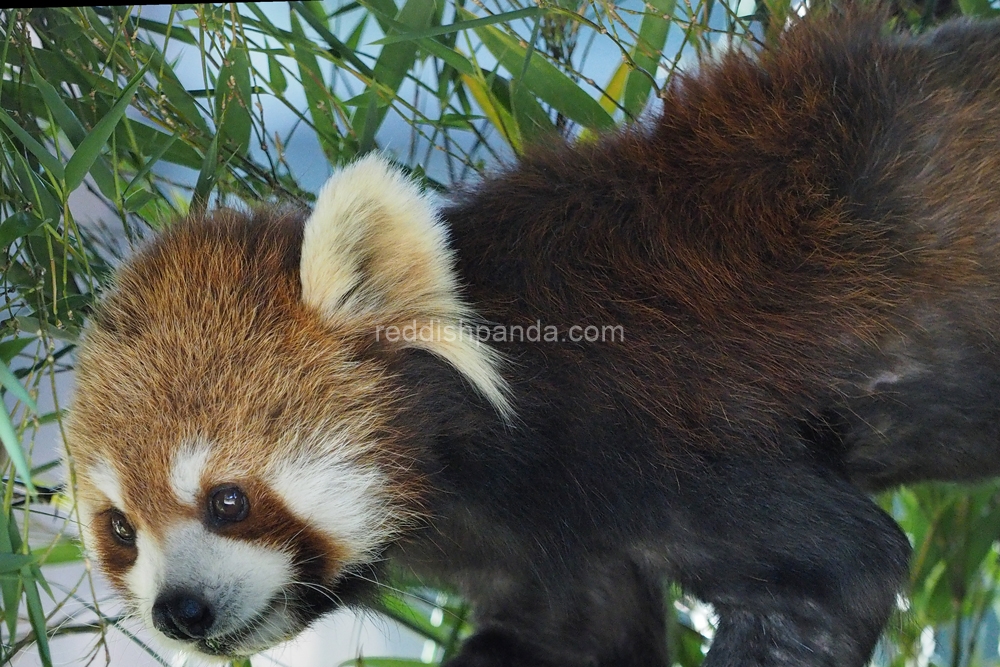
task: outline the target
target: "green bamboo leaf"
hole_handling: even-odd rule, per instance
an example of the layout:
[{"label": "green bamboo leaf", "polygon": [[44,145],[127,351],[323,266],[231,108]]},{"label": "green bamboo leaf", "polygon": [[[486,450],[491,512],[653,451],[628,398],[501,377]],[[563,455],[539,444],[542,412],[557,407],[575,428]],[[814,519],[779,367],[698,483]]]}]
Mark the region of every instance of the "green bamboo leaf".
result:
[{"label": "green bamboo leaf", "polygon": [[377,657],[371,658],[366,657],[349,660],[340,664],[338,667],[426,667],[427,663],[416,659],[382,658]]},{"label": "green bamboo leaf", "polygon": [[66,166],[66,186],[68,191],[72,192],[81,184],[94,163],[98,158],[108,139],[123,116],[145,75],[148,65],[138,72],[127,82],[126,86],[118,100],[109,112],[100,120],[86,137],[79,145]]},{"label": "green bamboo leaf", "polygon": [[[176,135],[172,136],[165,135],[161,135],[166,139],[163,143],[149,159],[142,166],[129,183],[123,192],[128,193],[141,182],[141,181],[156,163],[163,158],[167,151],[173,147],[177,139]],[[152,147],[147,142],[144,147]]]},{"label": "green bamboo leaf", "polygon": [[[139,17],[130,17],[130,21],[140,28],[165,36],[169,35],[171,40],[175,40],[193,46],[197,46],[199,41],[187,30],[183,27],[176,24],[169,24]],[[107,13],[101,12],[101,8],[95,6],[95,12],[103,16],[110,16],[110,12]]]},{"label": "green bamboo leaf", "polygon": [[58,158],[47,150],[41,143],[36,140],[26,131],[17,124],[4,110],[0,108],[0,119],[14,135],[22,145],[38,159],[40,164],[59,180],[64,179],[64,169]]},{"label": "green bamboo leaf", "polygon": [[151,201],[157,198],[157,195],[144,190],[138,190],[126,197],[124,204],[125,211],[133,212],[138,211]]},{"label": "green bamboo leaf", "polygon": [[14,161],[14,169],[20,188],[21,195],[34,207],[33,214],[47,222],[56,223],[62,217],[62,208],[56,197],[51,190],[51,186],[41,180],[24,158],[19,152],[13,153]]},{"label": "green bamboo leaf", "polygon": [[432,39],[420,39],[419,44],[420,48],[425,52],[436,58],[442,60],[459,72],[459,73],[472,76],[476,76],[476,66],[467,57],[451,48],[436,40]]},{"label": "green bamboo leaf", "polygon": [[159,79],[159,85],[167,104],[175,109],[180,117],[179,121],[188,126],[192,126],[205,136],[213,135],[195,99],[181,83],[172,70],[163,70]]},{"label": "green bamboo leaf", "polygon": [[0,574],[8,574],[17,572],[23,567],[31,564],[37,562],[37,557],[32,554],[25,555],[21,554],[0,553]]},{"label": "green bamboo leaf", "polygon": [[41,575],[38,571],[29,566],[24,566],[21,571],[29,622],[35,634],[35,639],[38,653],[42,663],[43,667],[52,667],[52,660],[46,632],[46,620],[44,611],[38,591],[38,580],[35,578]]},{"label": "green bamboo leaf", "polygon": [[0,222],[0,248],[6,248],[14,241],[30,234],[39,228],[45,221],[25,211],[20,211],[10,216],[2,222]]},{"label": "green bamboo leaf", "polygon": [[[87,136],[87,131],[76,115],[69,107],[56,89],[33,68],[32,77],[34,83],[45,103],[48,111],[74,147],[79,146]],[[98,187],[105,196],[113,200],[116,196],[115,180],[110,170],[101,158],[94,163],[91,172]]]},{"label": "green bamboo leaf", "polygon": [[[352,122],[352,127],[355,135],[362,139],[362,152],[371,147],[375,134],[385,118],[390,104],[416,59],[417,44],[409,40],[384,46],[376,62],[373,75],[374,82],[365,93],[371,97],[371,102],[358,107]],[[418,30],[427,27],[434,15],[435,7],[435,0],[407,0],[395,20],[395,24],[406,30]]]},{"label": "green bamboo leaf", "polygon": [[[154,166],[156,161],[161,159],[171,163],[197,170],[201,167],[203,157],[195,148],[183,141],[177,140],[177,135],[172,135],[140,123],[132,123],[127,130],[120,124],[116,131],[119,135],[119,141],[124,142],[130,141],[126,133],[131,133],[139,146],[145,149],[156,151],[146,163],[148,167]],[[138,181],[134,178],[125,191],[134,186]],[[206,137],[212,136],[206,132]],[[160,150],[165,150],[161,155]]]},{"label": "green bamboo leaf", "polygon": [[427,615],[415,609],[397,597],[389,595],[382,595],[378,602],[378,610],[382,613],[414,631],[424,637],[442,645],[446,644],[452,631],[453,619],[448,616],[440,626],[432,625]]},{"label": "green bamboo leaf", "polygon": [[963,14],[967,16],[974,16],[986,18],[994,17],[1000,15],[1000,9],[995,8],[989,0],[959,0],[958,4]]},{"label": "green bamboo leaf", "polygon": [[296,1],[289,4],[294,13],[292,17],[297,15],[302,17],[319,35],[324,41],[329,49],[332,56],[351,65],[362,75],[370,78],[373,74],[372,70],[349,48],[335,36],[317,15],[302,2]]},{"label": "green bamboo leaf", "polygon": [[492,75],[492,87],[495,97],[510,113],[517,125],[519,135],[523,144],[527,145],[541,140],[554,134],[556,130],[550,118],[534,96],[525,86],[518,86],[497,75]]},{"label": "green bamboo leaf", "polygon": [[630,73],[627,62],[622,62],[616,69],[605,88],[605,94],[601,99],[599,103],[609,114],[613,114],[618,108],[618,103],[621,99],[624,93],[625,86]]},{"label": "green bamboo leaf", "polygon": [[370,14],[364,13],[350,34],[345,42],[345,45],[353,50],[358,50],[361,38],[367,26]]},{"label": "green bamboo leaf", "polygon": [[22,350],[37,339],[29,337],[20,337],[0,343],[0,360],[5,364],[9,364]]},{"label": "green bamboo leaf", "polygon": [[[34,466],[31,471],[33,477],[59,467],[62,463],[61,459],[56,459],[44,464]],[[47,423],[52,423],[62,418],[64,411],[50,412],[38,418],[40,422]]]},{"label": "green bamboo leaf", "polygon": [[215,186],[218,169],[218,149],[219,135],[217,134],[212,140],[204,156],[202,165],[196,185],[193,193],[191,207],[203,210],[207,203],[212,190]]},{"label": "green bamboo leaf", "polygon": [[30,495],[35,495],[36,491],[31,479],[29,466],[19,439],[10,417],[6,410],[0,410],[0,438],[10,459],[14,466],[16,471],[25,485]]},{"label": "green bamboo leaf", "polygon": [[241,42],[234,42],[225,56],[224,63],[218,74],[215,92],[215,107],[217,122],[217,133],[221,134],[228,140],[227,147],[240,156],[245,156],[249,150],[252,127],[251,105],[252,105],[249,61],[246,48]]},{"label": "green bamboo leaf", "polygon": [[33,573],[35,582],[44,590],[51,600],[55,601],[55,595],[37,563],[28,566]]},{"label": "green bamboo leaf", "polygon": [[491,88],[480,75],[470,75],[462,74],[461,79],[494,128],[502,134],[507,142],[516,153],[520,153],[523,145],[517,125],[507,109],[497,100]]},{"label": "green bamboo leaf", "polygon": [[28,392],[16,377],[6,364],[0,364],[0,383],[18,400],[22,402],[33,412],[37,412],[37,406]]},{"label": "green bamboo leaf", "polygon": [[[5,622],[8,630],[8,637],[16,636],[18,616],[21,599],[21,578],[11,579],[0,576],[0,592],[2,596]],[[16,554],[15,544],[19,542],[16,525],[7,512],[0,508],[0,554],[11,555]]]},{"label": "green bamboo leaf", "polygon": [[408,30],[406,26],[391,20],[389,24],[397,29],[399,33],[386,36],[373,42],[374,45],[386,45],[405,41],[418,40],[491,25],[498,23],[507,23],[515,20],[538,17],[544,14],[545,10],[540,7],[531,7],[513,11],[500,13],[476,19],[456,22],[451,24],[418,30]]},{"label": "green bamboo leaf", "polygon": [[633,118],[637,117],[643,110],[650,94],[663,48],[672,22],[671,20],[676,4],[676,0],[646,0],[646,6],[648,10],[641,23],[638,38],[632,50],[632,59],[637,68],[629,73],[624,95],[623,105],[627,114]]},{"label": "green bamboo leaf", "polygon": [[281,65],[275,56],[268,54],[269,76],[269,83],[272,91],[279,95],[283,95],[287,87],[287,81]]},{"label": "green bamboo leaf", "polygon": [[[595,129],[611,129],[615,122],[604,109],[578,85],[556,67],[540,56],[532,57],[525,66],[527,49],[519,44],[514,38],[494,27],[475,29],[484,44],[509,73],[525,72],[520,82],[528,88],[538,97],[569,118],[585,127]],[[470,14],[463,9],[463,14]]]},{"label": "green bamboo leaf", "polygon": [[341,138],[333,117],[333,107],[335,100],[323,80],[320,67],[312,45],[306,36],[296,14],[291,14],[291,22],[292,32],[297,41],[294,47],[294,53],[311,118],[325,155],[331,164],[335,164],[339,161]]}]

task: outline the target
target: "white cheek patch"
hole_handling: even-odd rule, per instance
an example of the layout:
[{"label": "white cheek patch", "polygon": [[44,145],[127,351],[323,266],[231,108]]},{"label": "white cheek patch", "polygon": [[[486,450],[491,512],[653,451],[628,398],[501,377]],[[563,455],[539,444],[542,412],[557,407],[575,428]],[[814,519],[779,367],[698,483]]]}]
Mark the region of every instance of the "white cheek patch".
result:
[{"label": "white cheek patch", "polygon": [[200,491],[202,475],[205,469],[211,449],[206,443],[198,442],[179,448],[175,453],[173,458],[169,477],[171,486],[178,499],[184,504],[194,505]]},{"label": "white cheek patch", "polygon": [[117,509],[124,511],[125,506],[121,483],[117,474],[111,466],[105,461],[101,461],[89,470],[87,474],[92,484],[104,494]]},{"label": "white cheek patch", "polygon": [[151,609],[164,578],[166,568],[165,555],[159,542],[154,539],[145,531],[138,531],[136,537],[137,558],[125,578],[126,584],[132,595],[132,600],[136,605],[147,625],[151,625]]},{"label": "white cheek patch", "polygon": [[[140,534],[137,539],[138,557],[126,579],[139,613],[148,626],[152,627],[152,607],[161,593],[173,590],[188,591],[202,596],[215,612],[215,621],[208,638],[218,637],[244,629],[248,624],[274,615],[270,607],[281,590],[293,583],[294,570],[290,553],[214,534],[195,521],[187,520],[178,523],[167,532],[162,544],[147,535]],[[288,623],[275,618],[273,623],[283,627]]]},{"label": "white cheek patch", "polygon": [[272,488],[284,501],[292,512],[308,524],[324,533],[333,541],[345,549],[346,564],[366,562],[399,528],[392,506],[388,501],[389,494],[384,474],[375,467],[358,464],[346,456],[351,447],[345,438],[336,436],[318,451],[304,452],[295,458],[283,457],[273,461],[267,478]]}]

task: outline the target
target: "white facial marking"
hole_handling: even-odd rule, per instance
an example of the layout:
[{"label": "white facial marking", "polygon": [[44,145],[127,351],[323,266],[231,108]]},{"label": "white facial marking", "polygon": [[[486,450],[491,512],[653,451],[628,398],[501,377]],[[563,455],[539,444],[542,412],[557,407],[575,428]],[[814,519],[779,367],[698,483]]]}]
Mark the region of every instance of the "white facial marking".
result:
[{"label": "white facial marking", "polygon": [[[291,555],[280,550],[218,535],[209,531],[197,521],[184,519],[167,532],[162,544],[147,534],[140,533],[137,538],[138,557],[125,579],[140,613],[147,626],[152,628],[152,608],[160,594],[170,590],[194,591],[202,595],[215,614],[215,621],[208,638],[221,637],[245,628],[249,624],[277,615],[253,634],[262,635],[286,632],[290,622],[271,606],[280,590],[291,584],[294,574]],[[169,645],[180,646],[177,642],[161,637]]]},{"label": "white facial marking", "polygon": [[390,539],[398,526],[394,526],[393,513],[388,503],[385,477],[376,467],[359,465],[347,456],[351,444],[343,436],[333,436],[319,451],[305,452],[296,457],[279,457],[273,463],[267,478],[273,489],[299,518],[321,531],[346,550],[347,564],[364,562],[372,556],[376,549]]},{"label": "white facial marking", "polygon": [[179,448],[174,455],[170,472],[170,482],[176,496],[184,504],[193,505],[198,497],[201,485],[201,480],[210,452],[210,448],[206,443],[198,442]]},{"label": "white facial marking", "polygon": [[89,476],[92,483],[103,493],[104,493],[114,506],[120,510],[124,510],[125,506],[123,498],[122,487],[118,475],[110,465],[105,461],[101,461],[92,468],[89,472]]},{"label": "white facial marking", "polygon": [[152,606],[160,589],[165,575],[166,565],[166,557],[160,544],[147,531],[138,531],[136,537],[137,557],[131,568],[125,577],[125,582],[134,599],[143,618],[148,626],[152,628],[151,615]]}]

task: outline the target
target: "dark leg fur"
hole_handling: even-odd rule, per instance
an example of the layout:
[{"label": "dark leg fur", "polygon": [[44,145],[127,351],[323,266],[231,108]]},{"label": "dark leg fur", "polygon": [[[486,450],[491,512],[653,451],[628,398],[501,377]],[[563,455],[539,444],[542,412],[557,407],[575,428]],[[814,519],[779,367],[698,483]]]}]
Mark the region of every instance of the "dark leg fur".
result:
[{"label": "dark leg fur", "polygon": [[663,667],[667,665],[662,587],[658,577],[651,576],[636,565],[624,561],[590,567],[574,581],[563,580],[558,582],[518,581],[503,597],[479,602],[479,631],[465,643],[459,655],[447,663],[447,667]]},{"label": "dark leg fur", "polygon": [[862,667],[868,660],[906,578],[910,544],[891,518],[847,481],[809,466],[764,466],[744,462],[715,467],[721,474],[715,485],[727,491],[705,498],[710,513],[699,517],[688,542],[689,551],[680,577],[693,593],[714,604],[721,620],[705,665],[711,667]]}]

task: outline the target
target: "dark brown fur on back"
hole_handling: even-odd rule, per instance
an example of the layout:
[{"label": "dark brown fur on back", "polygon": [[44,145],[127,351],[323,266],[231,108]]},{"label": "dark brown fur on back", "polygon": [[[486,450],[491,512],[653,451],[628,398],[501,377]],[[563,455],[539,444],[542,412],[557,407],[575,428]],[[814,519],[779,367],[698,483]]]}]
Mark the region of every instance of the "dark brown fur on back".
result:
[{"label": "dark brown fur on back", "polygon": [[[979,305],[988,291],[995,291],[999,256],[996,237],[982,232],[997,221],[1000,198],[988,179],[1000,171],[1000,56],[982,53],[995,44],[995,27],[950,27],[968,39],[975,31],[994,42],[986,46],[966,45],[960,59],[943,34],[917,40],[884,36],[878,21],[855,19],[845,25],[811,24],[790,31],[776,48],[759,56],[732,54],[681,80],[664,95],[663,113],[652,127],[639,128],[585,147],[559,148],[528,155],[513,170],[485,182],[447,214],[455,232],[463,274],[484,317],[504,324],[623,325],[626,342],[622,345],[551,345],[539,352],[513,346],[511,355],[541,355],[570,369],[577,365],[594,369],[579,373],[593,399],[608,401],[609,407],[640,409],[669,434],[670,448],[772,448],[794,421],[845,406],[856,384],[880,370],[866,357],[886,342],[904,338],[920,325],[915,319],[935,303]],[[961,71],[963,58],[977,61],[974,73]]]}]

